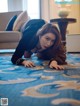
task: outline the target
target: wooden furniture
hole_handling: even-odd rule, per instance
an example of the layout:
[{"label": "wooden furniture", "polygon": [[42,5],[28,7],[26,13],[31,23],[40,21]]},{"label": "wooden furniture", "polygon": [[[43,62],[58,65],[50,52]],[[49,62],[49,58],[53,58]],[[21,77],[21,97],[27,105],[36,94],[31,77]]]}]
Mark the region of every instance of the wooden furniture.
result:
[{"label": "wooden furniture", "polygon": [[66,33],[67,27],[69,23],[75,23],[76,21],[76,19],[74,18],[57,18],[55,19],[50,19],[50,21],[51,23],[58,24],[62,38],[62,41],[65,47],[66,44]]}]

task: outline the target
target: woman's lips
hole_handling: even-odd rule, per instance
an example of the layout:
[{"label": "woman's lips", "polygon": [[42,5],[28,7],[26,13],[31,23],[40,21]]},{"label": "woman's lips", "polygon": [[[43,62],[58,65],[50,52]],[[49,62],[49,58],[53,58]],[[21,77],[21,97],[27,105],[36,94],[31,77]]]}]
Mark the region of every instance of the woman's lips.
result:
[{"label": "woman's lips", "polygon": [[48,49],[47,48],[49,47],[44,46],[44,48]]}]

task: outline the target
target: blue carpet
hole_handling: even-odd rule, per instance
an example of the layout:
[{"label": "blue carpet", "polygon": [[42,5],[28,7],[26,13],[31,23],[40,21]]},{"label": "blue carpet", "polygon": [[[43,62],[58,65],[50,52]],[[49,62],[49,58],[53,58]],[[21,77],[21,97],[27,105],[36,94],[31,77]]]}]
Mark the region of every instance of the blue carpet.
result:
[{"label": "blue carpet", "polygon": [[67,61],[69,64],[65,66],[64,65],[65,69],[60,71],[58,70],[48,68],[47,63],[48,65],[48,61],[39,61],[36,56],[32,56],[32,61],[34,61],[37,65],[36,67],[32,68],[25,68],[27,67],[13,65],[10,60],[12,56],[8,55],[4,55],[0,56],[0,98],[1,104],[5,104],[7,103],[6,100],[1,101],[3,100],[1,99],[7,98],[8,100],[8,106],[80,106],[80,54],[67,54]]}]

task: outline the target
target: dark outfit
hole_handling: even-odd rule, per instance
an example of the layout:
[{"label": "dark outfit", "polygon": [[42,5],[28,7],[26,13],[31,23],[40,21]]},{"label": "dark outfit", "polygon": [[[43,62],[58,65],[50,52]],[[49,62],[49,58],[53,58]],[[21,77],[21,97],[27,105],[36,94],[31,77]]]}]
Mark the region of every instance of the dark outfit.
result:
[{"label": "dark outfit", "polygon": [[[38,21],[37,19],[37,23],[37,24],[34,25],[34,23],[36,22],[36,19],[35,21],[34,19],[35,22],[32,23],[33,24],[28,23],[28,26],[27,24],[25,31],[24,29],[22,38],[19,43],[16,49],[16,50],[13,55],[11,59],[11,60],[13,64],[22,65],[21,63],[25,60],[21,58],[23,57],[21,56],[23,56],[25,51],[26,51],[31,55],[32,54],[31,50],[35,48],[38,43],[39,39],[37,35],[36,37],[36,33],[38,29],[42,27],[45,23],[45,21],[40,19]],[[52,60],[56,60],[58,63],[59,64],[66,64],[65,59],[66,61],[66,56],[65,52],[63,48],[63,46],[61,43],[55,50],[54,47],[51,47],[41,52],[38,52],[37,55],[39,58],[46,60],[50,60],[50,63]]]}]

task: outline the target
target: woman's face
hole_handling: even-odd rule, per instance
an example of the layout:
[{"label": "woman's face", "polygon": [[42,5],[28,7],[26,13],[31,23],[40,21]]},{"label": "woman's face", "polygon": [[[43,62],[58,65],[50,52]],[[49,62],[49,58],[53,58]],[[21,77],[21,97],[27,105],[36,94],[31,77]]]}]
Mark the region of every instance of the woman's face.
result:
[{"label": "woman's face", "polygon": [[39,40],[41,48],[44,50],[50,47],[54,44],[55,39],[56,39],[54,34],[50,33],[46,33],[48,34],[44,34],[44,35],[39,37]]}]

